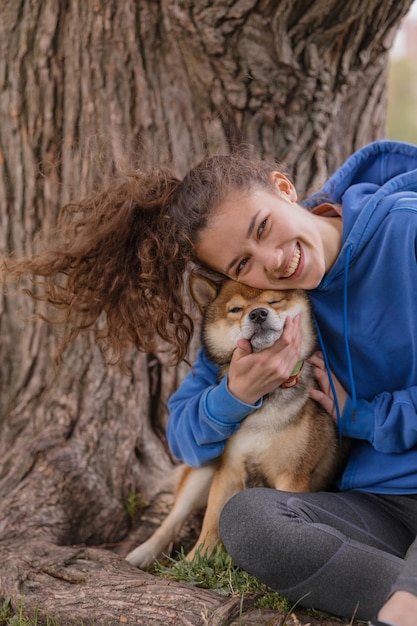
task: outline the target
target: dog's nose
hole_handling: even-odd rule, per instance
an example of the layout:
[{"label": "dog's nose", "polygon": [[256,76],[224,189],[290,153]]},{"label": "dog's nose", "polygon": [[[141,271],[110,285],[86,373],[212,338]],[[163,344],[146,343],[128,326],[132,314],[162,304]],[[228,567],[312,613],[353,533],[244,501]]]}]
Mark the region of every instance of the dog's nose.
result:
[{"label": "dog's nose", "polygon": [[254,323],[262,324],[267,318],[268,316],[268,310],[264,308],[257,308],[252,311],[251,311],[249,315],[249,319]]}]

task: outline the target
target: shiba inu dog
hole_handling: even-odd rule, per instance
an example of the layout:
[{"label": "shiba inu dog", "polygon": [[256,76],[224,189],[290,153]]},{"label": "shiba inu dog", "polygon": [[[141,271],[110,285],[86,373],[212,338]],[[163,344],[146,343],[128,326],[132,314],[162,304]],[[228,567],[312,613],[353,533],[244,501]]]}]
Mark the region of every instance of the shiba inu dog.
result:
[{"label": "shiba inu dog", "polygon": [[202,343],[210,359],[219,366],[221,378],[227,373],[232,355],[240,338],[249,339],[255,352],[269,347],[281,336],[287,317],[300,314],[302,327],[302,360],[290,378],[281,387],[264,397],[262,406],[247,417],[238,430],[228,441],[222,455],[212,465],[199,468],[185,467],[178,487],[173,509],[159,528],[147,541],[128,554],[127,560],[134,565],[144,567],[150,564],[176,537],[183,523],[192,511],[208,503],[199,539],[187,558],[191,559],[199,547],[210,551],[219,540],[218,525],[221,509],[234,494],[254,484],[267,486],[281,490],[298,492],[315,491],[326,488],[334,479],[340,457],[334,420],[308,395],[315,384],[312,365],[306,361],[316,349],[316,337],[309,300],[304,292],[297,290],[279,291],[254,289],[228,279],[219,286],[203,276],[193,274],[190,279],[191,293],[203,315],[202,328]]}]

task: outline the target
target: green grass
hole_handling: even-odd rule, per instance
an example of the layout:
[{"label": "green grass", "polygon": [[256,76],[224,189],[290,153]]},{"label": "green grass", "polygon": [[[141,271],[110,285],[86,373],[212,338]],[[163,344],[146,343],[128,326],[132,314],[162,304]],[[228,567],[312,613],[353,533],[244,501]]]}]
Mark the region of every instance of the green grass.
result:
[{"label": "green grass", "polygon": [[21,608],[17,614],[12,610],[10,601],[9,599],[5,599],[0,607],[0,626],[34,626],[36,622],[27,619],[23,614]]},{"label": "green grass", "polygon": [[126,503],[126,510],[132,523],[132,524],[136,525],[140,519],[146,506],[146,505],[140,493],[134,492],[129,492]]},{"label": "green grass", "polygon": [[[28,616],[24,610],[22,603],[17,610],[13,610],[10,599],[0,599],[0,626],[60,626],[58,621],[47,614],[39,610],[35,610],[32,615]],[[79,626],[84,626],[80,621]]]},{"label": "green grass", "polygon": [[[150,569],[152,574],[194,586],[214,590],[223,595],[241,595],[242,601],[246,594],[255,594],[259,596],[255,601],[253,607],[257,608],[274,610],[285,615],[282,626],[286,625],[289,615],[295,611],[299,602],[294,604],[251,575],[237,567],[223,547],[219,545],[209,556],[205,555],[198,552],[191,562],[186,561],[183,549],[176,559],[168,558],[163,562],[155,562]],[[320,611],[312,609],[303,609],[317,619],[330,619],[341,622],[341,626],[347,623],[346,620],[328,615]]]},{"label": "green grass", "polygon": [[[36,626],[42,623],[43,625],[46,621],[40,622],[38,618],[38,614],[36,613],[30,618],[24,614],[22,605],[17,612],[12,610],[10,599],[5,599],[0,607],[0,626]],[[47,621],[48,626],[55,626],[52,621]]]},{"label": "green grass", "polygon": [[187,561],[182,550],[176,559],[169,558],[166,562],[160,563],[156,562],[153,566],[152,573],[169,579],[199,587],[214,590],[223,595],[234,595],[259,594],[259,598],[254,605],[259,608],[267,608],[285,612],[289,611],[292,606],[290,602],[272,590],[253,576],[242,570],[234,564],[231,558],[222,546],[218,546],[209,556],[203,555],[199,551],[191,562]]}]

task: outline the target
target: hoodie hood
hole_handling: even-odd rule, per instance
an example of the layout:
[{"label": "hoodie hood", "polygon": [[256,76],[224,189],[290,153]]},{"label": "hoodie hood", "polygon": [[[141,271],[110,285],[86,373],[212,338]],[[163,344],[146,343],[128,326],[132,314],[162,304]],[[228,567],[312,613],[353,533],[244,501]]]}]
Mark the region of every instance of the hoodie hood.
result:
[{"label": "hoodie hood", "polygon": [[368,145],[352,155],[338,171],[332,176],[321,190],[302,203],[306,208],[313,209],[325,200],[331,203],[343,205],[343,243],[341,252],[336,262],[324,279],[321,288],[325,287],[330,281],[344,273],[347,249],[349,248],[350,262],[353,262],[359,252],[368,242],[384,220],[396,199],[404,199],[404,192],[417,193],[417,146],[393,141],[378,141]]}]

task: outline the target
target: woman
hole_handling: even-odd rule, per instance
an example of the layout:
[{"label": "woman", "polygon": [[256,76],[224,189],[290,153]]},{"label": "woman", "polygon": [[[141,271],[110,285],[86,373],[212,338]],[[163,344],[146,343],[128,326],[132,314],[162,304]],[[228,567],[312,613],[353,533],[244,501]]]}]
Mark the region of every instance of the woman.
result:
[{"label": "woman", "polygon": [[[355,439],[354,447],[337,493],[300,495],[279,493],[273,490],[249,490],[238,495],[226,506],[221,519],[222,540],[238,564],[293,600],[348,617],[355,613],[360,619],[369,619],[391,597],[379,614],[381,620],[401,626],[415,622],[417,551],[412,550],[405,564],[403,559],[416,534],[417,490],[417,375],[415,314],[417,303],[416,242],[417,228],[417,150],[413,146],[384,142],[370,145],[352,156],[319,193],[306,203],[312,211],[308,213],[296,203],[296,192],[287,179],[276,172],[270,177],[275,190],[256,186],[248,192],[234,189],[217,206],[194,247],[199,261],[213,270],[258,288],[301,288],[310,290],[325,352],[333,373],[341,419],[339,424],[343,434]],[[241,342],[233,358],[228,380],[217,386],[214,370],[201,352],[194,370],[171,400],[168,439],[174,454],[189,464],[205,463],[222,452],[225,439],[232,434],[262,396],[286,379],[297,361],[296,324],[290,324],[284,337],[269,350],[270,358],[265,366],[265,354],[251,354],[249,342]],[[322,356],[313,357],[322,390],[314,395],[330,412],[336,413]],[[415,608],[404,618],[408,603]]]},{"label": "woman", "polygon": [[[337,491],[331,493],[291,494],[268,489],[249,489],[234,497],[224,508],[220,528],[223,542],[237,563],[294,601],[350,618],[373,619],[373,623],[411,626],[417,613],[417,549],[413,543],[417,530],[417,229],[417,147],[393,142],[376,142],[355,153],[318,193],[300,205],[293,184],[272,165],[238,155],[206,159],[180,181],[165,172],[137,173],[121,184],[64,209],[56,233],[58,244],[31,260],[8,261],[8,269],[14,276],[32,271],[50,277],[43,298],[65,310],[69,341],[80,329],[90,326],[104,309],[108,326],[99,338],[120,358],[129,341],[146,350],[153,347],[155,333],[172,344],[177,361],[184,357],[193,326],[183,307],[182,279],[190,260],[221,274],[259,288],[300,288],[309,290],[321,338],[322,351],[313,357],[320,388],[313,397],[338,419],[340,431],[355,442]],[[299,359],[300,331],[298,319],[288,321],[282,338],[266,351],[251,354],[249,342],[241,341],[235,351],[228,377],[217,385],[217,371],[200,350],[194,369],[171,399],[167,438],[175,456],[192,465],[206,464],[221,453],[227,440],[263,396],[287,379]],[[54,283],[55,274],[64,272],[69,277],[64,291]]]}]

